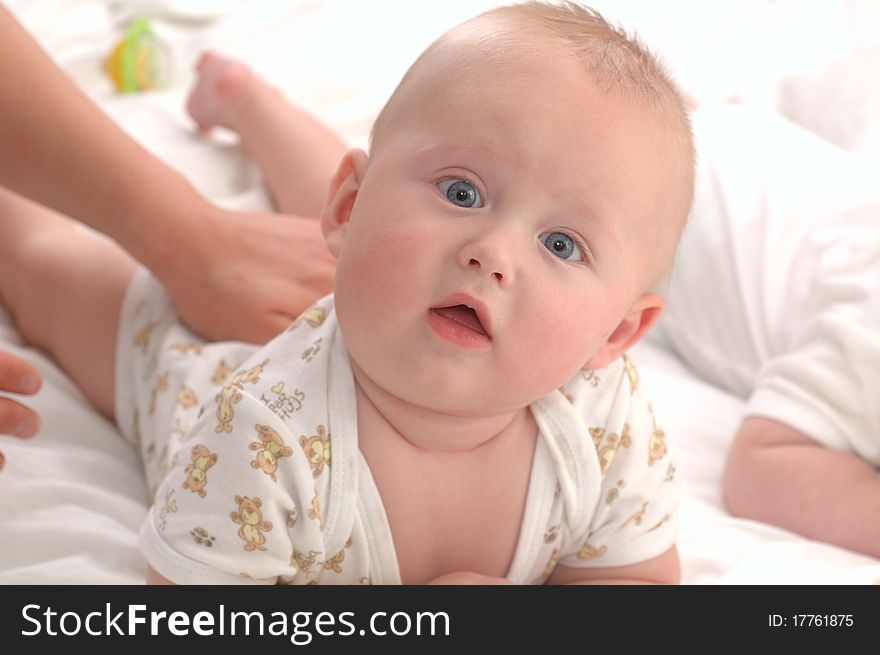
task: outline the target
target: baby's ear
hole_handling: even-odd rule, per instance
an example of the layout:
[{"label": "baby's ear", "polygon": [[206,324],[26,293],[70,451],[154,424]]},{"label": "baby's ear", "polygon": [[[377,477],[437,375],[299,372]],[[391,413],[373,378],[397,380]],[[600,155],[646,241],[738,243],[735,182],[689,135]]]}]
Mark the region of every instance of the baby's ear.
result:
[{"label": "baby's ear", "polygon": [[344,233],[367,166],[368,158],[367,154],[361,149],[354,149],[345,154],[331,182],[327,201],[321,215],[321,224],[326,243],[331,253],[337,258],[342,245]]},{"label": "baby's ear", "polygon": [[587,363],[586,367],[594,370],[599,369],[623,354],[640,339],[657,321],[665,305],[663,298],[654,292],[644,294],[635,301],[626,315],[607,339],[605,343]]}]

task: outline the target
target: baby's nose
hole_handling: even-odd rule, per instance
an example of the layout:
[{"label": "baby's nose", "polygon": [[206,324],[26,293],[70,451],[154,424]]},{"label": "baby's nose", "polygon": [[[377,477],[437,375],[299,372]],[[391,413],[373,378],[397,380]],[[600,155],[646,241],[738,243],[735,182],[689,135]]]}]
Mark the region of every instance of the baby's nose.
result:
[{"label": "baby's nose", "polygon": [[500,285],[507,286],[513,282],[515,263],[513,239],[511,234],[503,235],[496,230],[486,232],[469,241],[463,246],[459,256],[459,261],[462,266],[475,273],[492,276]]},{"label": "baby's nose", "polygon": [[484,268],[500,282],[504,280],[505,274],[500,271],[491,271],[492,268],[501,268],[491,266],[485,267],[483,263],[479,259],[475,258],[471,258],[469,262],[469,267],[476,269],[483,270]]}]

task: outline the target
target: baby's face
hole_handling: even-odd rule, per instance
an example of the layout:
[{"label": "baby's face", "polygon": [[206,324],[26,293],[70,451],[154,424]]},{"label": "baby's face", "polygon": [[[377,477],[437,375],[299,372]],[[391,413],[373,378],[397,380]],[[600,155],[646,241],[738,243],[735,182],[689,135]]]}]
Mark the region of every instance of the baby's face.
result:
[{"label": "baby's face", "polygon": [[606,342],[646,289],[652,245],[646,222],[666,219],[675,182],[659,163],[666,139],[644,111],[625,98],[602,93],[566,51],[552,52],[537,56],[503,56],[493,64],[471,63],[452,47],[440,71],[427,70],[412,83],[366,167],[338,255],[335,308],[355,366],[396,396],[440,411],[465,412],[521,407],[559,387],[583,367],[607,364]]}]

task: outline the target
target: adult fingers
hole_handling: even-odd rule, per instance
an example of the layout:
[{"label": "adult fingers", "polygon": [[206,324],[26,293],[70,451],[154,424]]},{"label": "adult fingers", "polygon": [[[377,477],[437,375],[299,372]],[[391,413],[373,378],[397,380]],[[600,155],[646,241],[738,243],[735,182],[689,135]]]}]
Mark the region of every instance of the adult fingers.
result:
[{"label": "adult fingers", "polygon": [[253,341],[257,343],[266,343],[290,327],[294,319],[284,314],[276,313],[266,317],[259,325],[254,325],[252,332]]},{"label": "adult fingers", "polygon": [[29,438],[36,434],[40,426],[40,419],[37,413],[14,400],[0,397],[0,434],[17,436],[23,438]]},{"label": "adult fingers", "polygon": [[42,379],[38,371],[32,366],[23,360],[7,352],[0,351],[0,390],[13,393],[28,394],[34,394],[39,390],[42,384]]}]

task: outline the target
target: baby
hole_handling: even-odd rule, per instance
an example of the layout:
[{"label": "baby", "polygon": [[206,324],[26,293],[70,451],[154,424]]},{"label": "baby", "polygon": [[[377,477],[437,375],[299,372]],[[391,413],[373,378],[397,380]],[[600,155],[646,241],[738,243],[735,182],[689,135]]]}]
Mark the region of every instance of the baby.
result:
[{"label": "baby", "polygon": [[777,525],[801,535],[880,558],[880,415],[880,227],[880,195],[875,168],[780,117],[741,107],[708,108],[692,115],[700,148],[694,209],[678,254],[687,265],[678,267],[667,290],[668,307],[660,324],[669,342],[693,370],[718,387],[740,396],[745,404],[744,416],[729,450],[722,483],[725,499],[732,514]]},{"label": "baby", "polygon": [[654,324],[664,305],[655,289],[668,272],[693,193],[693,147],[687,116],[675,87],[644,50],[587,8],[534,2],[490,11],[444,34],[413,64],[375,123],[370,150],[344,153],[338,140],[241,67],[212,55],[204,59],[189,110],[204,129],[220,123],[238,131],[284,211],[313,206],[327,160],[342,156],[319,215],[328,248],[338,260],[335,289],[266,346],[201,342],[180,323],[164,290],[115,245],[29,204],[2,223],[0,294],[27,339],[50,352],[95,403],[141,450],[154,504],[140,534],[152,583],[471,583],[679,582],[675,543],[677,491],[674,466],[627,351]]}]

